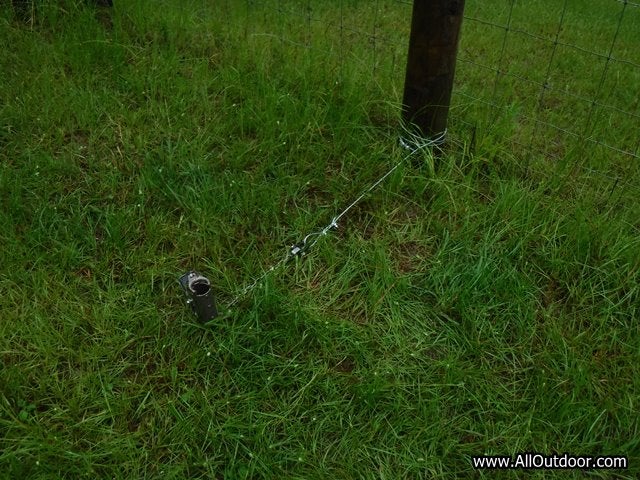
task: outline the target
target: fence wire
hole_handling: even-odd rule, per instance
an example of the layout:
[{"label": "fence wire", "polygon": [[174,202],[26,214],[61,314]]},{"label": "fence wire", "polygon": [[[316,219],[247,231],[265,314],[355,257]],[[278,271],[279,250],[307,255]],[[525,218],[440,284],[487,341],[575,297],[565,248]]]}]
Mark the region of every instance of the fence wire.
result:
[{"label": "fence wire", "polygon": [[[571,152],[584,151],[585,167],[594,170],[597,162],[586,157],[601,158],[610,157],[611,163],[600,160],[599,169],[605,174],[612,165],[631,160],[630,168],[635,168],[640,154],[640,3],[622,0],[598,0],[586,4],[578,0],[565,0],[558,2],[486,2],[467,0],[450,119],[450,125],[481,125],[490,130],[498,124],[505,143],[521,147],[522,158],[561,158]],[[400,103],[411,15],[412,2],[403,0],[329,0],[321,3],[308,0],[246,0],[248,31],[255,35],[271,34],[279,42],[332,56],[337,63],[336,80],[341,81],[357,68],[386,89],[388,101]]]}]

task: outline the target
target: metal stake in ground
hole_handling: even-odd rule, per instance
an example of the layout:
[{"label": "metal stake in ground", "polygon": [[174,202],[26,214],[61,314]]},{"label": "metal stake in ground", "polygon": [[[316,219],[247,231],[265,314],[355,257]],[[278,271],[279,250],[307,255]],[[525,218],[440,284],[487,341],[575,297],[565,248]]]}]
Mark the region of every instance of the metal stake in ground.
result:
[{"label": "metal stake in ground", "polygon": [[428,139],[441,135],[447,128],[447,120],[451,97],[455,69],[457,48],[464,9],[464,0],[414,0],[403,100],[403,119],[408,127],[413,126],[413,133]]},{"label": "metal stake in ground", "polygon": [[205,277],[195,271],[189,271],[179,278],[179,282],[185,294],[188,303],[201,323],[205,323],[217,317],[218,315],[213,294],[211,290],[210,281]]}]

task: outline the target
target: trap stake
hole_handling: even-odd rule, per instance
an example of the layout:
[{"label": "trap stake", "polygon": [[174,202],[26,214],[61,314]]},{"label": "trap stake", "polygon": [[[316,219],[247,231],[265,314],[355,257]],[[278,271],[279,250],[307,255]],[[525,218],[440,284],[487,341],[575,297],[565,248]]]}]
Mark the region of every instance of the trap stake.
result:
[{"label": "trap stake", "polygon": [[218,313],[215,304],[215,300],[211,288],[210,280],[195,271],[189,271],[179,278],[179,282],[184,292],[187,299],[187,304],[191,305],[192,310],[201,323],[205,323],[217,317]]}]

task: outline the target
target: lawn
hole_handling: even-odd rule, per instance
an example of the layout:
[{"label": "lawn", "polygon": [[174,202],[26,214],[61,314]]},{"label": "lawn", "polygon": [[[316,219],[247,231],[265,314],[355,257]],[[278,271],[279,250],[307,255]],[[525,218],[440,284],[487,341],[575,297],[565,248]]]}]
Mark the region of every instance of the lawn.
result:
[{"label": "lawn", "polygon": [[[411,2],[384,0],[269,1],[211,0],[116,1],[112,11],[91,8],[76,0],[42,1],[31,18],[17,19],[8,2],[0,4],[0,259],[0,479],[192,479],[609,478],[640,478],[640,164],[637,157],[640,107],[640,8],[632,2],[571,0],[557,6],[542,2],[467,2],[447,144],[443,151],[410,154],[397,143]],[[627,470],[473,470],[472,455],[513,455],[524,452],[628,456]],[[223,316],[203,327],[184,303],[177,278],[192,268],[209,277]],[[347,213],[303,258],[294,258],[247,289],[306,235],[319,230],[398,162],[393,174]]]}]

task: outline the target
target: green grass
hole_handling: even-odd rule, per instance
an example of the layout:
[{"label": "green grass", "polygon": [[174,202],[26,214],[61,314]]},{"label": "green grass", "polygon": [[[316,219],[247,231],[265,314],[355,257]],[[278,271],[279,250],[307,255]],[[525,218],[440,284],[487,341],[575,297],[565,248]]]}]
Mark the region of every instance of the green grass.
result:
[{"label": "green grass", "polygon": [[[631,149],[639,131],[635,117],[596,109],[588,126],[589,107],[554,92],[538,107],[539,88],[508,75],[497,78],[495,72],[460,61],[450,125],[450,146],[436,161],[427,154],[405,163],[378,189],[359,204],[303,259],[292,262],[243,297],[228,315],[206,328],[199,326],[185,306],[176,279],[191,267],[209,276],[222,307],[309,232],[317,230],[406,154],[396,144],[410,6],[395,2],[327,2],[305,11],[305,2],[117,1],[111,20],[73,0],[41,5],[33,22],[19,22],[4,3],[0,10],[0,97],[0,479],[91,478],[346,478],[638,478],[640,474],[640,244],[638,159],[534,125],[522,114],[561,126],[590,128],[590,138]],[[581,52],[559,54],[552,79],[585,96],[599,92],[602,103],[637,113],[639,69],[615,62],[599,91],[600,73]],[[629,456],[628,471],[473,471],[471,455],[526,452]],[[608,2],[570,1],[563,41],[606,53],[618,18]],[[494,67],[499,64],[503,30],[466,20],[460,57]],[[504,63],[514,75],[543,76],[549,59],[532,41],[508,37]],[[512,25],[541,34],[555,31],[558,12],[534,1],[516,4]],[[638,9],[628,5],[614,54],[637,64]],[[468,1],[467,15],[504,24],[509,6]],[[377,34],[376,42],[339,24]],[[496,116],[481,99],[504,105]]]}]

